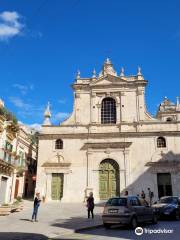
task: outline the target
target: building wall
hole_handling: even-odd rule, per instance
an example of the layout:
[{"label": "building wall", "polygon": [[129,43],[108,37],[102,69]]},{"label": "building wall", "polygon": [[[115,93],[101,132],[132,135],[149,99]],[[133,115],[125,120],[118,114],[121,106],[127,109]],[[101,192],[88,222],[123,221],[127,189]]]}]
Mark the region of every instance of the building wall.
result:
[{"label": "building wall", "polygon": [[[64,194],[63,201],[83,201],[86,188],[90,188],[94,193],[96,200],[99,200],[99,166],[102,160],[109,158],[114,160],[118,163],[120,170],[120,191],[123,193],[125,189],[128,189],[130,194],[140,194],[143,189],[146,193],[149,186],[154,193],[156,199],[158,197],[157,184],[157,171],[156,173],[152,167],[145,167],[146,163],[153,162],[162,161],[162,155],[163,153],[163,158],[172,161],[176,159],[179,160],[180,154],[180,149],[177,147],[180,142],[180,138],[176,136],[164,137],[166,138],[167,148],[157,148],[157,136],[142,137],[115,138],[92,139],[88,139],[88,142],[105,142],[120,142],[127,141],[132,143],[130,147],[124,150],[122,149],[96,150],[92,149],[86,150],[81,150],[86,142],[87,144],[87,139],[63,139],[64,143],[64,149],[59,151],[54,149],[55,144],[55,140],[41,140],[39,147],[38,167],[37,184],[37,190],[42,192],[41,194],[46,196],[47,192],[47,181],[49,181],[49,190],[51,187],[51,179],[47,177],[47,173],[44,167],[40,167],[46,162],[52,162],[57,161],[56,156],[58,152],[62,157],[62,161],[71,163],[70,170],[71,170],[66,176],[66,185],[64,185]],[[179,179],[179,174],[172,172],[172,181],[173,193],[180,195],[180,189],[176,183]],[[46,199],[51,200],[51,193],[50,189]],[[87,175],[87,157],[88,159],[88,178]],[[64,171],[59,168],[60,173]],[[170,172],[168,170],[164,172]]]}]

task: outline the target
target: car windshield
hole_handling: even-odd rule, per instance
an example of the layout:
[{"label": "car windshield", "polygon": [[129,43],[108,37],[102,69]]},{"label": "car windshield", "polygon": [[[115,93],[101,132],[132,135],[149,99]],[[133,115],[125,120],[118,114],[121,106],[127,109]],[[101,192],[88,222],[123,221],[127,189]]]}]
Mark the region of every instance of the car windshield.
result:
[{"label": "car windshield", "polygon": [[125,198],[112,198],[111,200],[110,198],[106,204],[106,206],[126,206],[127,204],[127,199]]},{"label": "car windshield", "polygon": [[168,203],[168,204],[170,203],[173,204],[171,203],[176,204],[177,203],[177,199],[172,197],[168,197],[166,198],[161,198],[159,202],[162,203]]}]

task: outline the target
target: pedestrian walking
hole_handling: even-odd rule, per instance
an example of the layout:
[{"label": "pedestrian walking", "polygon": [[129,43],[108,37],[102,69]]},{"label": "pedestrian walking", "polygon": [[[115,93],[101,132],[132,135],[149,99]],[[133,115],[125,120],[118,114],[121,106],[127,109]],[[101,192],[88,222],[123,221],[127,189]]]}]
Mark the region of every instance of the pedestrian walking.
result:
[{"label": "pedestrian walking", "polygon": [[32,223],[35,219],[35,222],[39,221],[37,219],[38,209],[40,205],[41,200],[40,197],[40,193],[36,193],[36,196],[34,200],[34,208],[33,208],[32,221],[31,219]]},{"label": "pedestrian walking", "polygon": [[94,217],[94,212],[93,214],[94,206],[94,199],[93,194],[94,193],[90,192],[89,197],[87,199],[87,206],[88,214],[88,218],[90,218],[90,213],[93,219]]},{"label": "pedestrian walking", "polygon": [[145,199],[146,196],[145,195],[144,191],[142,190],[141,194],[141,198],[144,199]]},{"label": "pedestrian walking", "polygon": [[152,204],[152,200],[154,196],[154,193],[150,190],[152,189],[148,188],[148,193],[149,203],[150,207]]}]

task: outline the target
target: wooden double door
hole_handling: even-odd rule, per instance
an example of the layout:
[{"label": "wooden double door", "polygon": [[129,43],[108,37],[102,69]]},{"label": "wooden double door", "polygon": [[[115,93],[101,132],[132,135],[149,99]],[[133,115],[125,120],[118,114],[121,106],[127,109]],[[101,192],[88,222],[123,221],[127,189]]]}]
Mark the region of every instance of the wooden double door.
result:
[{"label": "wooden double door", "polygon": [[111,197],[119,196],[120,195],[120,191],[119,172],[119,167],[115,160],[109,159],[105,159],[100,163],[99,176],[99,191],[100,199],[103,200],[107,199]]},{"label": "wooden double door", "polygon": [[51,196],[52,200],[60,200],[63,196],[63,188],[64,178],[64,174],[62,173],[52,173],[52,177],[51,190]]}]

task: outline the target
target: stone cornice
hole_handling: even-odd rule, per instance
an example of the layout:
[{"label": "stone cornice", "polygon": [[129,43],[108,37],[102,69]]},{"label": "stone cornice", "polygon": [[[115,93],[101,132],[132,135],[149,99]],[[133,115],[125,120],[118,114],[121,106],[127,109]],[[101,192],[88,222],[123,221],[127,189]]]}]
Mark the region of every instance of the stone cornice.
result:
[{"label": "stone cornice", "polygon": [[157,132],[125,132],[107,133],[83,133],[65,134],[40,134],[39,136],[39,140],[49,140],[61,138],[64,139],[86,139],[95,138],[99,139],[112,138],[119,138],[138,137],[142,137],[151,136],[155,137],[162,136],[180,136],[180,131],[159,131]]},{"label": "stone cornice", "polygon": [[179,123],[180,125],[180,121],[173,121],[167,122],[169,121],[164,121],[157,119],[148,121],[130,122],[121,122],[118,124],[103,124],[99,123],[87,124],[88,125],[82,124],[78,124],[74,123],[76,124],[62,125],[43,125],[42,128],[49,128],[64,127],[62,128],[75,127],[73,128],[83,127],[87,129],[94,126],[100,127],[103,126],[101,127],[108,126],[106,127],[110,126],[113,126],[118,127],[122,125],[123,126],[133,126],[135,122],[138,125],[136,126],[140,125],[140,126],[144,125],[163,124],[161,125],[173,124],[175,125]]},{"label": "stone cornice", "polygon": [[65,163],[61,162],[57,163],[49,162],[45,162],[42,166],[42,167],[49,168],[57,168],[68,167],[72,164],[68,162]]},{"label": "stone cornice", "polygon": [[85,143],[83,147],[82,146],[81,150],[86,150],[90,148],[93,149],[105,149],[109,148],[114,149],[119,148],[117,149],[122,148],[127,148],[133,143],[131,142],[113,142],[109,143],[105,142],[106,143]]},{"label": "stone cornice", "polygon": [[154,166],[159,167],[164,166],[169,167],[167,166],[171,167],[173,166],[176,167],[180,167],[180,161],[176,160],[161,160],[163,161],[151,162],[147,162],[145,166]]}]

